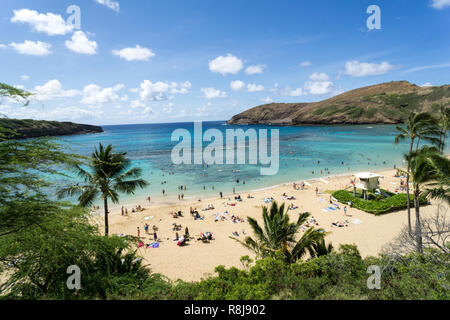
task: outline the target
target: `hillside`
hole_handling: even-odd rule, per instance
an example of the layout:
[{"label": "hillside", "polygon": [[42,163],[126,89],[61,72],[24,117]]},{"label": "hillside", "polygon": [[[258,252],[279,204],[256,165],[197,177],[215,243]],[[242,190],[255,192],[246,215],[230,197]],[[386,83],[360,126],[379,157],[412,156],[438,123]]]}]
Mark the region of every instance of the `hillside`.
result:
[{"label": "hillside", "polygon": [[296,125],[308,124],[313,125],[344,124],[390,124],[401,123],[411,111],[426,111],[435,112],[437,104],[450,102],[450,84],[438,87],[421,87],[405,81],[394,81],[352,90],[322,101],[311,103],[273,103],[255,107],[232,117],[227,124],[263,124]]},{"label": "hillside", "polygon": [[72,123],[70,122],[42,121],[44,120],[24,120],[4,118],[0,118],[0,134],[2,134],[8,139],[14,139],[12,138],[20,139],[42,137],[59,136],[79,134],[96,133],[103,132],[103,128],[96,126]]}]

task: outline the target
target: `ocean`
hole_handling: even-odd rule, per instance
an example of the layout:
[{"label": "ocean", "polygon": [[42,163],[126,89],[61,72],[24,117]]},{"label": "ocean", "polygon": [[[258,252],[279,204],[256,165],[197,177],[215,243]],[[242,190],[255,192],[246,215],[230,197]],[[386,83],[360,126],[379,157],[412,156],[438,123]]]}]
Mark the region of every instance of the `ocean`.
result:
[{"label": "ocean", "polygon": [[[402,154],[408,150],[408,143],[393,144],[397,132],[394,125],[311,126],[286,127],[270,126],[248,126],[226,125],[225,120],[215,122],[202,122],[203,132],[209,129],[217,129],[226,137],[225,129],[279,129],[279,169],[276,175],[260,175],[260,165],[244,164],[203,165],[199,164],[174,164],[171,159],[172,148],[179,143],[170,139],[175,129],[185,129],[192,133],[194,129],[193,123],[142,124],[103,126],[104,133],[68,136],[59,138],[72,152],[82,155],[89,156],[100,142],[105,145],[112,144],[117,152],[126,152],[133,165],[143,169],[143,177],[150,185],[143,190],[137,190],[134,195],[121,195],[121,204],[145,204],[147,196],[151,196],[152,201],[169,202],[177,200],[178,194],[184,193],[184,200],[201,199],[218,195],[220,191],[229,195],[235,187],[236,193],[244,193],[249,190],[265,188],[283,183],[363,171],[371,171],[403,166]],[[236,145],[234,149],[243,148],[248,152],[249,145]],[[70,180],[57,178],[59,184],[71,183]],[[180,191],[178,186],[186,186],[186,190]],[[204,142],[202,146],[206,146],[211,142]],[[166,196],[161,193],[164,188]]]}]

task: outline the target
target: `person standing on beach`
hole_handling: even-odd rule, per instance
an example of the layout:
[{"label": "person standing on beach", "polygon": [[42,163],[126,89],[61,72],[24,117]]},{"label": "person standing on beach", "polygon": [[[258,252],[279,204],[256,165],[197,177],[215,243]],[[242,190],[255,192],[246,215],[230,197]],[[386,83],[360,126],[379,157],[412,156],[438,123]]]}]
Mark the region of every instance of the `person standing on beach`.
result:
[{"label": "person standing on beach", "polygon": [[150,204],[151,199],[150,195],[149,197],[148,195],[147,200]]},{"label": "person standing on beach", "polygon": [[158,239],[156,231],[155,230],[153,236],[154,234],[154,241],[157,241]]},{"label": "person standing on beach", "polygon": [[162,193],[164,197],[165,195],[165,189],[162,189]]},{"label": "person standing on beach", "polygon": [[223,193],[222,192],[219,193],[220,195],[221,200],[223,197]]},{"label": "person standing on beach", "polygon": [[233,194],[235,194],[235,187],[233,187]]},{"label": "person standing on beach", "polygon": [[316,186],[315,191],[317,197],[319,190],[318,192],[318,187],[317,188]]},{"label": "person standing on beach", "polygon": [[344,215],[347,216],[347,206],[345,206],[344,209]]},{"label": "person standing on beach", "polygon": [[140,229],[141,228],[137,227],[137,235],[140,239]]},{"label": "person standing on beach", "polygon": [[121,215],[124,216],[124,208],[122,205],[121,211]]}]

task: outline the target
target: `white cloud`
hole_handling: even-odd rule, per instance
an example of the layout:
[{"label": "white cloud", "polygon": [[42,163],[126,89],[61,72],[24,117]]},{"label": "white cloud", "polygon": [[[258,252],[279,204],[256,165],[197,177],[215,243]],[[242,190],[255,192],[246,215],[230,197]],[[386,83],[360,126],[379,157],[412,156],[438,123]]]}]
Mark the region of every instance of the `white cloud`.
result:
[{"label": "white cloud", "polygon": [[57,98],[66,98],[75,96],[80,93],[76,90],[64,90],[59,80],[54,79],[49,81],[43,85],[39,86],[35,86],[33,91],[34,95],[30,97],[32,100],[41,101],[45,101]]},{"label": "white cloud", "polygon": [[245,73],[248,75],[258,74],[262,74],[263,73],[263,69],[267,66],[265,65],[261,65],[262,64],[258,65],[253,65],[246,68]]},{"label": "white cloud", "polygon": [[72,39],[65,42],[66,47],[73,51],[81,54],[85,54],[92,55],[97,53],[97,49],[98,45],[95,41],[91,41],[87,38],[86,34],[82,31],[77,31],[72,35]]},{"label": "white cloud", "polygon": [[274,94],[287,96],[296,97],[307,94],[306,93],[302,88],[300,88],[292,89],[288,86],[283,89],[281,89],[278,83],[274,84],[274,87],[269,90],[271,92]]},{"label": "white cloud", "polygon": [[22,80],[26,81],[30,79],[30,76],[26,75],[22,75],[21,78]]},{"label": "white cloud", "polygon": [[96,0],[94,1],[109,8],[117,12],[121,11],[120,10],[120,6],[119,2],[110,0]]},{"label": "white cloud", "polygon": [[248,91],[251,92],[255,92],[264,91],[264,86],[255,84],[248,84],[247,87]]},{"label": "white cloud", "polygon": [[130,48],[125,48],[121,50],[114,50],[113,49],[112,54],[117,56],[128,61],[147,61],[155,55],[152,50],[137,45],[135,48],[129,47]]},{"label": "white cloud", "polygon": [[30,25],[32,29],[38,32],[42,32],[47,34],[51,36],[58,35],[65,35],[73,30],[73,25],[66,24],[65,20],[60,15],[56,15],[52,13],[43,14],[33,10],[25,9],[21,9],[19,10],[14,10],[14,15],[11,19],[11,22],[16,23],[26,23]]},{"label": "white cloud", "polygon": [[94,109],[88,109],[88,110],[75,106],[59,106],[52,109],[44,108],[36,109],[29,107],[14,107],[12,108],[8,107],[2,108],[1,112],[9,117],[13,118],[26,119],[46,120],[63,121],[92,121],[93,118],[99,119],[104,117],[104,113],[102,110]]},{"label": "white cloud", "polygon": [[175,94],[185,94],[189,93],[189,89],[193,86],[192,85],[189,81],[187,81],[180,83],[173,82],[170,84],[171,90],[170,88],[170,93]]},{"label": "white cloud", "polygon": [[211,88],[201,88],[201,90],[204,94],[207,99],[224,98],[227,96],[226,93],[217,89]]},{"label": "white cloud", "polygon": [[356,60],[346,62],[344,74],[349,75],[353,77],[361,77],[386,74],[388,72],[396,68],[389,63],[385,61],[378,64],[376,63],[372,63],[360,62]]},{"label": "white cloud", "polygon": [[408,73],[420,71],[424,70],[435,69],[447,68],[450,67],[450,63],[445,63],[447,64],[433,65],[429,65],[416,67],[403,71],[403,73]]},{"label": "white cloud", "polygon": [[210,71],[219,73],[223,75],[224,76],[227,74],[237,74],[243,68],[243,64],[242,60],[230,54],[225,55],[227,56],[220,56],[210,61],[209,62],[209,67]]},{"label": "white cloud", "polygon": [[154,83],[148,80],[144,80],[140,85],[140,88],[133,88],[129,90],[132,92],[139,93],[141,101],[160,101],[169,99],[165,96],[169,93],[172,94],[187,94],[192,86],[192,84],[188,81],[178,83],[176,82],[171,82],[171,83],[160,81],[154,82]]},{"label": "white cloud", "polygon": [[135,109],[136,108],[143,108],[147,105],[143,104],[140,100],[133,100],[131,106],[131,108]]},{"label": "white cloud", "polygon": [[283,94],[289,96],[293,97],[297,97],[305,94],[305,93],[302,88],[290,89],[289,87],[283,90]]},{"label": "white cloud", "polygon": [[429,87],[433,86],[433,84],[429,82],[427,82],[423,84],[422,83],[421,87]]},{"label": "white cloud", "polygon": [[433,0],[432,3],[432,7],[438,9],[442,9],[446,7],[450,6],[450,0]]},{"label": "white cloud", "polygon": [[231,81],[230,84],[231,89],[235,91],[239,91],[245,88],[245,83],[239,80],[234,80],[236,81]]},{"label": "white cloud", "polygon": [[264,97],[266,98],[261,99],[261,102],[267,103],[268,104],[273,102],[272,98],[268,97]]},{"label": "white cloud", "polygon": [[124,88],[124,84],[119,84],[113,87],[107,88],[103,88],[95,84],[88,84],[83,89],[83,99],[80,101],[84,104],[93,105],[97,105],[107,103],[112,103],[118,101],[121,97],[116,93]]},{"label": "white cloud", "polygon": [[308,94],[317,95],[321,95],[328,94],[332,92],[334,87],[333,82],[329,81],[310,81],[305,83],[304,88],[310,93]]},{"label": "white cloud", "polygon": [[315,72],[309,76],[310,79],[314,81],[327,81],[329,80],[329,76],[327,74],[323,73],[319,73]]},{"label": "white cloud", "polygon": [[303,63],[302,61],[299,65],[302,67],[306,67],[311,66],[311,62],[309,61],[304,61]]},{"label": "white cloud", "polygon": [[8,47],[6,45],[2,44],[0,44],[0,49],[5,49]]},{"label": "white cloud", "polygon": [[195,116],[200,117],[202,117],[207,116],[211,114],[211,108],[212,106],[211,102],[208,102],[207,104],[201,107],[197,108]]},{"label": "white cloud", "polygon": [[171,102],[167,104],[168,105],[163,106],[163,111],[167,114],[172,114],[174,112],[174,108],[173,107],[175,106],[174,103]]},{"label": "white cloud", "polygon": [[50,47],[51,49],[51,44],[39,41],[35,42],[34,41],[26,40],[25,42],[21,43],[10,43],[10,46],[15,49],[18,53],[28,55],[41,56],[45,56],[51,54]]}]

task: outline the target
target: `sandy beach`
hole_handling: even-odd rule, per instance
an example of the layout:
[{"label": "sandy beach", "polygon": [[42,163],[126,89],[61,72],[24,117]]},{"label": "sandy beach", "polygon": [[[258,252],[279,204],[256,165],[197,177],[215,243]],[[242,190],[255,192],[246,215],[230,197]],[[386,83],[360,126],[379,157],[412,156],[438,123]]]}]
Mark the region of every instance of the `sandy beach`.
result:
[{"label": "sandy beach", "polygon": [[[320,227],[331,233],[326,238],[327,243],[331,242],[336,249],[341,244],[356,244],[362,256],[376,255],[381,251],[382,247],[396,237],[407,221],[407,210],[377,216],[352,208],[344,215],[343,204],[339,210],[327,212],[321,210],[329,206],[330,194],[326,191],[342,189],[348,187],[352,173],[318,179],[306,180],[311,185],[302,190],[294,190],[292,183],[285,184],[250,192],[253,198],[247,199],[247,193],[241,193],[242,202],[235,201],[233,194],[225,194],[223,200],[218,197],[195,201],[191,199],[182,201],[172,200],[165,202],[149,203],[143,199],[139,204],[146,209],[138,213],[131,213],[131,206],[127,206],[128,216],[121,216],[121,206],[112,207],[110,217],[110,233],[137,236],[137,228],[140,227],[140,236],[145,244],[153,242],[153,225],[157,227],[157,234],[160,241],[158,248],[139,248],[138,253],[142,256],[153,272],[161,273],[173,280],[180,279],[188,281],[195,281],[214,273],[214,268],[219,265],[241,267],[240,257],[246,255],[252,256],[251,252],[235,241],[229,238],[235,231],[239,234],[238,238],[242,240],[252,233],[246,217],[254,217],[261,223],[261,207],[267,205],[262,199],[272,197],[279,203],[293,204],[299,208],[288,211],[292,221],[296,220],[299,213],[308,212],[316,219]],[[381,188],[391,191],[398,189],[401,179],[394,176],[396,169],[377,171],[384,177],[379,180]],[[176,232],[172,230],[174,223],[181,226],[180,236],[184,233],[185,227],[189,228],[191,239],[186,246],[179,247],[174,240]],[[435,213],[438,205],[443,203],[434,200],[431,205],[421,208],[422,218]],[[196,240],[200,234],[210,231],[216,239],[206,244]],[[195,220],[190,214],[190,207],[196,208],[205,220]],[[102,208],[92,218],[103,229]],[[332,221],[348,221],[348,227],[331,227]],[[226,220],[216,222],[214,215],[226,212]],[[232,214],[246,221],[239,223],[231,223]],[[295,200],[283,200],[282,193],[295,197]],[[182,211],[183,217],[173,218],[172,213]],[[201,211],[209,205],[213,205],[215,210]],[[144,231],[145,222],[150,225],[149,234]],[[314,191],[317,186],[319,194]]]}]

